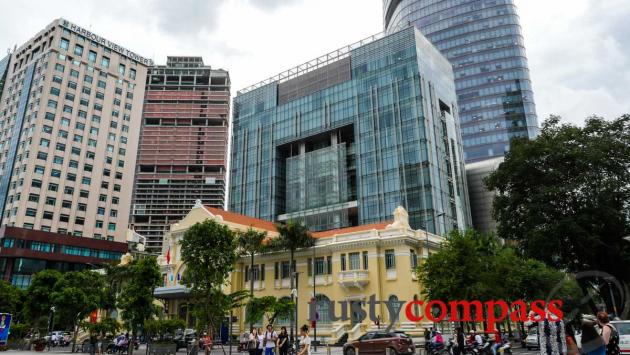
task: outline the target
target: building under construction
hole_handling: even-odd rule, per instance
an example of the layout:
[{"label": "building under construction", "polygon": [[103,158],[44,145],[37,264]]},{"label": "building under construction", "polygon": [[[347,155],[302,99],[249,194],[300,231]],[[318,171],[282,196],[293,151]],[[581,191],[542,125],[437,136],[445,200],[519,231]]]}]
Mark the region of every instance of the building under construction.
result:
[{"label": "building under construction", "polygon": [[230,96],[229,72],[205,66],[201,57],[168,57],[166,66],[155,66],[148,70],[142,127],[140,137],[133,199],[132,226],[135,231],[146,238],[146,251],[158,254],[162,248],[162,238],[169,225],[178,222],[188,211],[198,198],[206,205],[223,208],[225,195],[226,154],[228,143],[228,119]]}]

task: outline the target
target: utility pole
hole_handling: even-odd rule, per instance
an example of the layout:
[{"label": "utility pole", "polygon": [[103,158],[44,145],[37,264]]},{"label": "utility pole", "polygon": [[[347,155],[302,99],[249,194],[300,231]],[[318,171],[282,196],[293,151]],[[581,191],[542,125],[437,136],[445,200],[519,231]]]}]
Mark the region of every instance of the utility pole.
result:
[{"label": "utility pole", "polygon": [[313,291],[313,296],[312,300],[315,307],[316,313],[315,311],[316,316],[315,317],[313,330],[314,334],[313,350],[317,352],[317,326],[318,316],[317,309],[316,286],[316,270],[315,265],[316,265],[315,261],[316,255],[315,246],[313,245],[312,265],[311,267],[312,271]]}]

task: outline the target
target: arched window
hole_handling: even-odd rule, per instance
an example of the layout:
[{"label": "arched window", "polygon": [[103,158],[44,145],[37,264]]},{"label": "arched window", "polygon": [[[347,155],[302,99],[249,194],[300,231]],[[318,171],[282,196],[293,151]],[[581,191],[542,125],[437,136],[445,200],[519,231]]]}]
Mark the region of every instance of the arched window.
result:
[{"label": "arched window", "polygon": [[[290,324],[290,314],[286,314],[284,315],[278,315],[278,316],[275,321],[275,325],[280,326],[289,326]],[[290,301],[290,298],[288,297],[283,297],[279,300],[284,301]]]},{"label": "arched window", "polygon": [[320,294],[316,296],[316,311],[318,315],[318,324],[330,324],[331,322],[330,311],[331,313],[331,303],[329,298],[324,295]]},{"label": "arched window", "polygon": [[[400,309],[402,305],[397,296],[395,295],[390,295],[388,299],[391,308],[394,313],[394,314],[398,314],[398,319],[389,319],[390,322],[394,322],[394,321],[398,322],[400,319]],[[389,316],[393,318],[393,314]]]}]

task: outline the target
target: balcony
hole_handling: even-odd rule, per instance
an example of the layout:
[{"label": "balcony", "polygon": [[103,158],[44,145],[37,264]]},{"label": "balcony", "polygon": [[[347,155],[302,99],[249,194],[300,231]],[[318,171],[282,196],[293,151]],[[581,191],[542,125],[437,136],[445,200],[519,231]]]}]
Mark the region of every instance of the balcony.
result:
[{"label": "balcony", "polygon": [[[316,275],[315,278],[315,285],[318,286],[324,286],[331,285],[332,283],[332,275]],[[308,282],[309,286],[313,286],[313,278],[312,276],[308,278]]]},{"label": "balcony", "polygon": [[343,271],[338,274],[338,281],[341,286],[345,288],[358,288],[362,290],[369,282],[369,270],[351,270],[349,271]]},{"label": "balcony", "polygon": [[[255,280],[253,284],[254,290],[255,291],[265,290],[265,281]],[[251,286],[251,281],[246,281],[244,285],[244,289],[246,290],[250,290]]]},{"label": "balcony", "polygon": [[283,278],[285,279],[280,279],[274,280],[274,288],[277,289],[289,289],[290,287],[290,278]]}]

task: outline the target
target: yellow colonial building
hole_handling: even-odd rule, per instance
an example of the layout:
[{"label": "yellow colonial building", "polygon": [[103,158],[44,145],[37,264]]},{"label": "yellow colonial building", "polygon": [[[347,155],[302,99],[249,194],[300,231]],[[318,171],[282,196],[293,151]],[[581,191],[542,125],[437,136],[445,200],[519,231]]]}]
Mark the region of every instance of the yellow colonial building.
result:
[{"label": "yellow colonial building", "polygon": [[[298,324],[309,324],[309,303],[314,296],[317,301],[317,337],[320,341],[334,343],[343,338],[355,339],[369,329],[375,329],[379,326],[371,320],[369,307],[370,297],[377,301],[391,301],[393,305],[415,300],[423,289],[413,270],[429,252],[434,251],[443,241],[442,237],[409,228],[407,213],[401,206],[393,212],[392,221],[313,233],[316,246],[296,252]],[[267,232],[270,238],[278,237],[278,233],[273,223],[214,208],[207,207],[198,202],[184,219],[173,225],[165,237],[162,255],[158,258],[165,284],[156,290],[156,296],[164,301],[167,314],[171,317],[178,317],[191,321],[187,309],[187,288],[179,283],[185,267],[181,260],[179,241],[190,226],[207,219],[212,219],[236,231],[244,231],[250,228]],[[273,252],[256,256],[254,270],[250,272],[250,259],[245,257],[239,260],[224,291],[231,292],[250,288],[249,276],[254,278],[254,296],[259,297],[271,295],[279,298],[291,296],[289,256],[288,252]],[[403,309],[395,328],[419,337],[424,328],[433,324],[408,322]],[[374,315],[379,321],[381,328],[385,328],[390,322],[387,304],[379,303],[374,308]],[[233,334],[239,334],[246,330],[245,309],[235,311],[236,319],[233,325]],[[277,319],[276,326],[289,326],[289,319]],[[361,311],[357,312],[359,305],[366,312],[361,322]],[[423,311],[414,306],[415,313]],[[334,304],[334,313],[329,312]],[[346,317],[341,316],[345,309]]]}]

